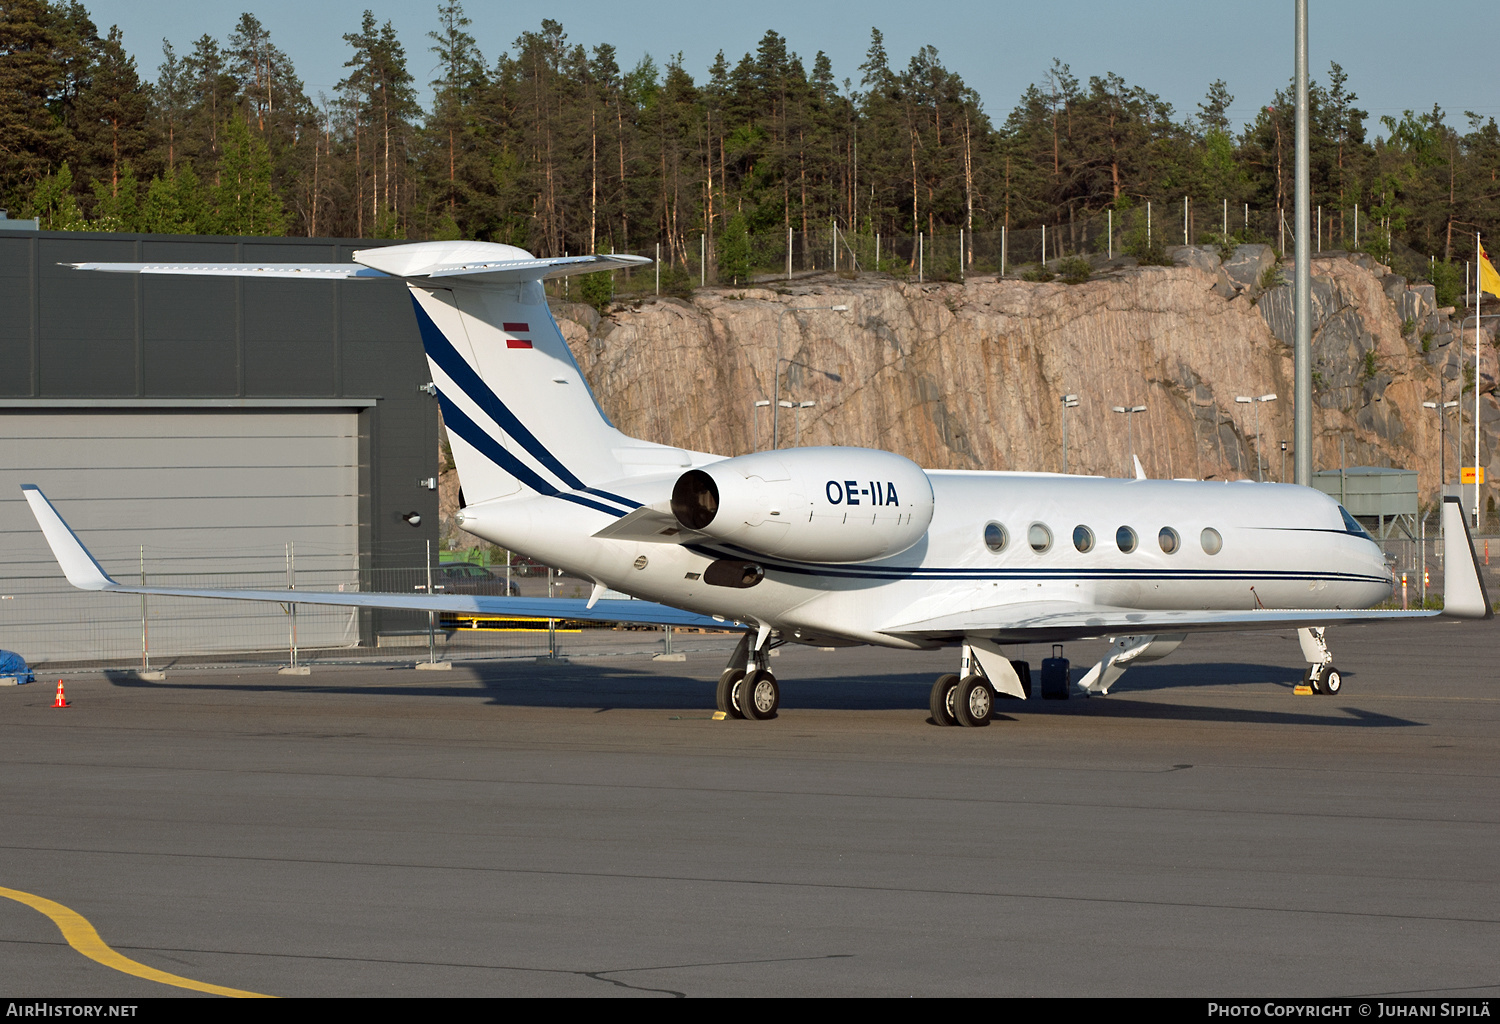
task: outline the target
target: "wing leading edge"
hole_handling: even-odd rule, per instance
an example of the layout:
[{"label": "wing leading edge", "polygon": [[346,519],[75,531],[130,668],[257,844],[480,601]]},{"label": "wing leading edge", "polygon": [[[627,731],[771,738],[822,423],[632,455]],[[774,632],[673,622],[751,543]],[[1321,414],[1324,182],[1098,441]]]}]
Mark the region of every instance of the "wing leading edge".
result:
[{"label": "wing leading edge", "polygon": [[299,604],[410,610],[464,614],[733,629],[734,625],[703,615],[646,601],[624,600],[600,600],[591,605],[583,599],[547,599],[477,595],[417,595],[340,592],[153,587],[121,584],[111,578],[89,552],[38,487],[24,484],[21,489],[68,581],[76,588],[88,591]]}]

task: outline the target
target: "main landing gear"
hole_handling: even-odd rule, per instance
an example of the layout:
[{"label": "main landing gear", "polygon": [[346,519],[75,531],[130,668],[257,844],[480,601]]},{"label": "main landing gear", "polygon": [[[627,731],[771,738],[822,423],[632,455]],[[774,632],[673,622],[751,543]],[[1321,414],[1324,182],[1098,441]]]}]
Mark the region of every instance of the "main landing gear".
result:
[{"label": "main landing gear", "polygon": [[[988,725],[992,719],[997,699],[1014,697],[1029,698],[1031,691],[1030,665],[1024,661],[1009,661],[1001,658],[998,648],[988,647],[978,650],[975,643],[962,646],[960,673],[940,675],[930,691],[929,706],[934,724],[942,726],[978,727]],[[995,681],[985,674],[988,670],[1005,677]],[[990,656],[988,662],[983,661],[986,650]]]},{"label": "main landing gear", "polygon": [[1310,687],[1313,692],[1322,695],[1336,695],[1342,690],[1342,679],[1340,671],[1334,666],[1326,638],[1326,627],[1312,627],[1298,629],[1300,645],[1309,665],[1304,674],[1303,685]]},{"label": "main landing gear", "polygon": [[775,716],[779,707],[779,686],[775,677],[766,664],[772,643],[752,651],[753,634],[746,633],[738,644],[718,682],[716,693],[716,704],[719,711],[734,719],[766,720]]}]

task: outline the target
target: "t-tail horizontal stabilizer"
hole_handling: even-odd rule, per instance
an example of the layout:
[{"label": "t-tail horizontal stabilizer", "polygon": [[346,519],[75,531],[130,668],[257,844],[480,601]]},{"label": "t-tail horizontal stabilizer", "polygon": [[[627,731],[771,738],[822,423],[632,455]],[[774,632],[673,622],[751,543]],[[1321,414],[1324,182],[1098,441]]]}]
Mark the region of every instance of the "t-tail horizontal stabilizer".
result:
[{"label": "t-tail horizontal stabilizer", "polygon": [[468,615],[545,618],[725,629],[736,627],[708,616],[646,601],[624,600],[600,600],[591,604],[581,599],[532,598],[477,595],[423,595],[273,590],[243,590],[141,586],[121,584],[113,580],[97,562],[38,487],[27,484],[21,488],[65,576],[73,586],[83,590],[181,597],[206,598],[317,605],[413,610]]}]

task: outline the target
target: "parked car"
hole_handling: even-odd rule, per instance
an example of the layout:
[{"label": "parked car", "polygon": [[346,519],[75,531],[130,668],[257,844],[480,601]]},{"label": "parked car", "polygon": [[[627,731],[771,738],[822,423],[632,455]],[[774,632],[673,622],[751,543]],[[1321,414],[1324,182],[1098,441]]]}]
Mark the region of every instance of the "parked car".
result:
[{"label": "parked car", "polygon": [[[467,562],[450,562],[440,565],[441,581],[434,584],[435,591],[442,593],[479,594],[486,595],[505,595],[507,591],[505,578],[478,564]],[[520,596],[520,591],[516,582],[511,579],[508,590],[509,596]]]}]

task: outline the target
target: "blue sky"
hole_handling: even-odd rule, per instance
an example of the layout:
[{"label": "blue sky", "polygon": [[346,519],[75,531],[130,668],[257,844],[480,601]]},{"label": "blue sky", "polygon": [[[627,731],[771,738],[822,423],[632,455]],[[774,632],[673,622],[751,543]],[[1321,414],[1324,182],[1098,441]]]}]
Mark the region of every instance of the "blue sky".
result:
[{"label": "blue sky", "polygon": [[[872,26],[882,29],[893,65],[902,66],[921,45],[935,44],[943,61],[980,94],[991,117],[1001,122],[1029,83],[1039,82],[1055,55],[1083,79],[1111,71],[1160,95],[1182,114],[1194,113],[1210,81],[1222,77],[1237,100],[1229,113],[1236,123],[1248,121],[1292,73],[1293,4],[1290,0],[1250,5],[1184,0],[1073,0],[1065,4],[954,0],[928,4],[874,0],[858,4],[765,0],[752,4],[631,4],[581,0],[495,3],[469,0],[470,29],[489,63],[545,17],[561,21],[572,44],[613,43],[626,67],[649,51],[659,64],[677,51],[698,81],[721,47],[732,61],[753,48],[768,28],[783,34],[808,65],[818,49],[828,52],[837,78],[857,80]],[[1391,0],[1310,0],[1310,67],[1322,79],[1331,59],[1340,62],[1376,130],[1379,116],[1440,104],[1457,127],[1465,109],[1500,118],[1500,96],[1485,50],[1496,26],[1493,5],[1456,0],[1427,7]],[[419,83],[436,77],[427,32],[436,28],[436,1],[358,0],[83,0],[102,32],[118,23],[144,77],[155,78],[163,36],[182,54],[204,32],[225,40],[244,9],[254,12],[293,61],[310,97],[333,93],[349,51],[341,36],[357,29],[364,8],[395,25]]]}]

